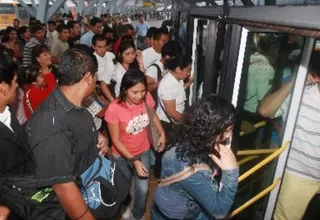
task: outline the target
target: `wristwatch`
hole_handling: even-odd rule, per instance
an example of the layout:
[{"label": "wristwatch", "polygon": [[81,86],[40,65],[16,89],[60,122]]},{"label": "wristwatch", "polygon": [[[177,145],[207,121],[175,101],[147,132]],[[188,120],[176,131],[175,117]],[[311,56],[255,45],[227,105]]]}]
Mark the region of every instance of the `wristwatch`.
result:
[{"label": "wristwatch", "polygon": [[134,167],[133,163],[138,160],[142,161],[141,160],[141,155],[137,155],[127,160],[128,161],[128,165],[132,168]]}]

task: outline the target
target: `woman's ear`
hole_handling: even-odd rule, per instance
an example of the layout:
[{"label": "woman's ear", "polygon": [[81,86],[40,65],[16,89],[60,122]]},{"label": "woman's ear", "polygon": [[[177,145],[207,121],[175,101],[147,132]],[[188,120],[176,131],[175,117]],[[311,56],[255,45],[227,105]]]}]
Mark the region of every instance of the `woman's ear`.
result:
[{"label": "woman's ear", "polygon": [[182,72],[180,67],[176,67],[175,70],[176,73],[180,74]]}]

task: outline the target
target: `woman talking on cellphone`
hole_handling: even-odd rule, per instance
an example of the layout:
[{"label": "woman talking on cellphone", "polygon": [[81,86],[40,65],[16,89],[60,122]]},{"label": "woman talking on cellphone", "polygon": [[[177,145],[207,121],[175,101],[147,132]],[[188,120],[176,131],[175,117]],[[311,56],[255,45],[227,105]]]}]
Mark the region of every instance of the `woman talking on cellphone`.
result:
[{"label": "woman talking on cellphone", "polygon": [[[237,191],[239,170],[234,154],[225,144],[226,140],[232,136],[233,127],[235,122],[235,109],[229,102],[215,95],[210,95],[198,101],[198,102],[184,112],[180,126],[179,133],[173,141],[169,144],[168,149],[164,155],[162,161],[162,179],[160,183],[153,193],[154,203],[151,209],[151,220],[179,219],[220,219],[226,217],[233,203],[235,195]],[[216,179],[218,169],[221,176],[220,181]]]}]

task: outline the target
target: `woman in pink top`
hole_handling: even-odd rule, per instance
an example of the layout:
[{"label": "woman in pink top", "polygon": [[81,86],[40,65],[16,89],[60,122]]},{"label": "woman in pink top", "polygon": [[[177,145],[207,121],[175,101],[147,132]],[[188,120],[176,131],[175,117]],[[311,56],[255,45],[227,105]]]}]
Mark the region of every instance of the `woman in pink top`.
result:
[{"label": "woman in pink top", "polygon": [[[120,168],[127,177],[130,182],[134,176],[135,193],[132,214],[135,219],[142,219],[144,215],[148,191],[149,183],[150,165],[151,161],[150,156],[150,144],[147,133],[147,127],[149,124],[149,119],[146,108],[146,102],[153,113],[153,120],[160,134],[159,149],[160,152],[164,150],[166,141],[165,134],[158,117],[154,110],[155,103],[150,93],[147,93],[147,84],[145,74],[139,70],[131,70],[124,74],[121,84],[119,97],[110,104],[106,112],[105,117],[110,133],[112,141],[112,152],[118,167]],[[128,208],[122,216],[123,219],[127,219],[131,217],[130,209],[129,211]]]}]

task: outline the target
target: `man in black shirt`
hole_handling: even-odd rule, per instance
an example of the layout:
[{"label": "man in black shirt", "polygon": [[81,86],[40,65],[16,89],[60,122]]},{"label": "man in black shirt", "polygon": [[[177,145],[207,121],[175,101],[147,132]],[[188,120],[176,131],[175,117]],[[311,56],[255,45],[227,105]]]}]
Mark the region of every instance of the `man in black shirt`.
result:
[{"label": "man in black shirt", "polygon": [[52,216],[55,219],[65,219],[66,214],[72,219],[94,219],[84,200],[78,187],[75,182],[75,178],[87,170],[98,156],[100,150],[95,146],[106,147],[98,143],[98,135],[90,113],[81,107],[84,100],[93,93],[96,83],[96,74],[98,67],[96,58],[92,55],[80,49],[74,48],[63,53],[59,63],[59,84],[48,98],[42,104],[33,115],[30,121],[27,125],[28,141],[33,149],[36,165],[35,173],[39,188],[46,188],[51,187],[54,191],[60,203],[51,211],[46,210],[44,219],[49,219],[48,216]]},{"label": "man in black shirt", "polygon": [[67,28],[68,26],[70,32],[69,33],[69,41],[68,39],[69,48],[73,48],[75,45],[80,43],[80,35],[81,31],[79,23],[75,21],[69,21],[67,25]]}]

